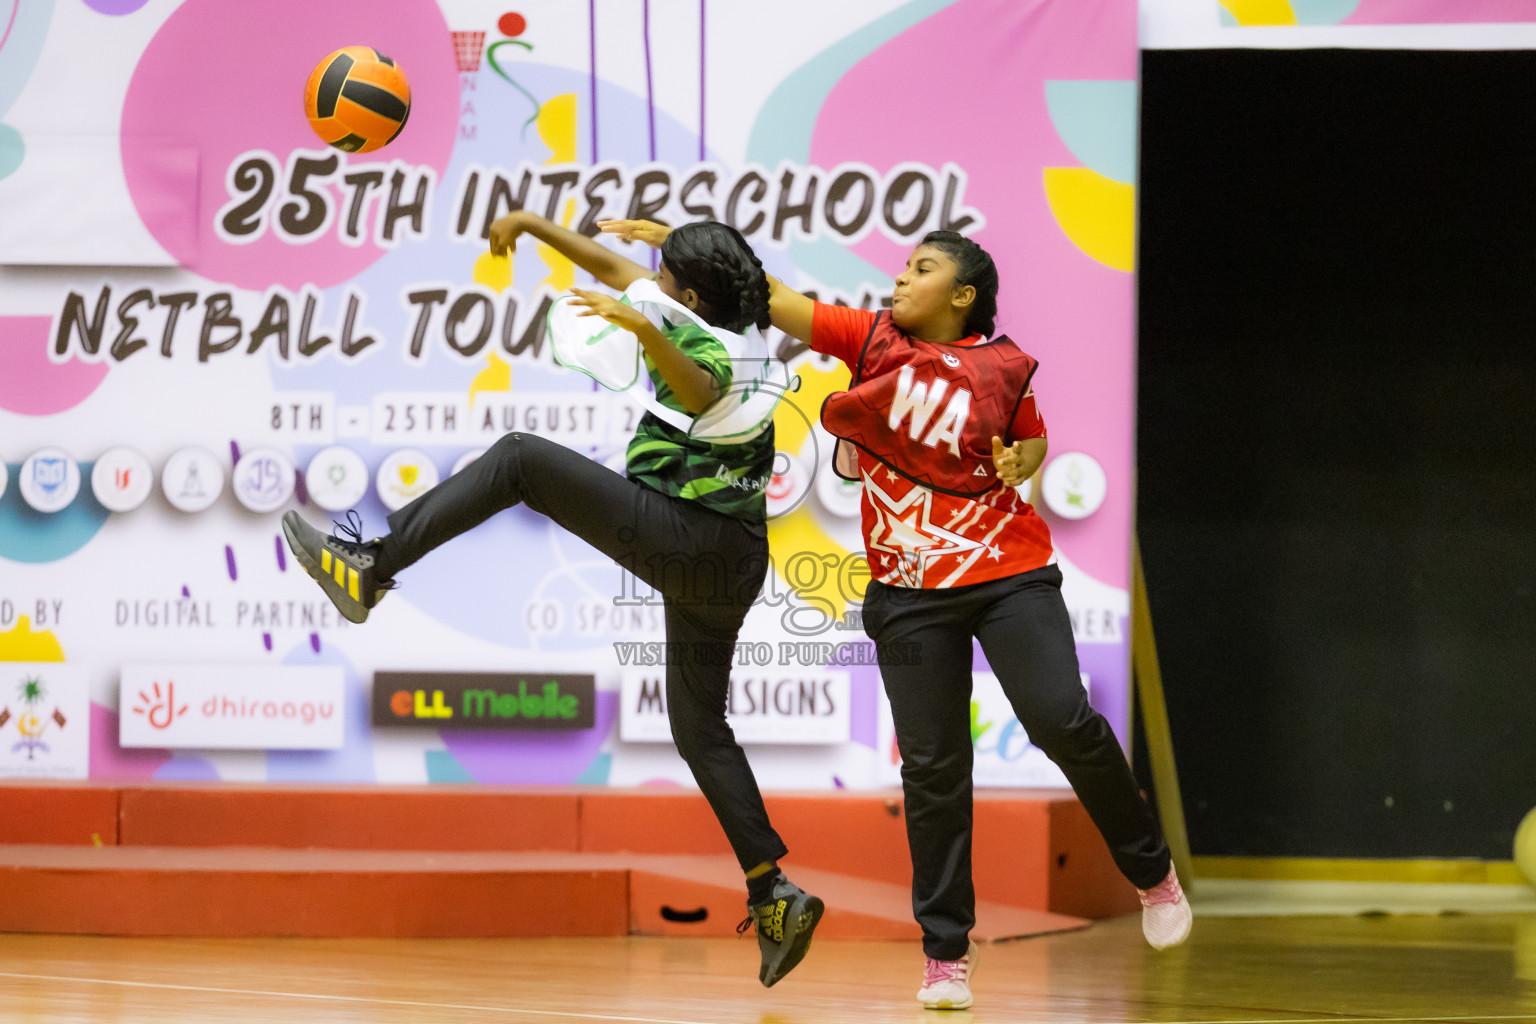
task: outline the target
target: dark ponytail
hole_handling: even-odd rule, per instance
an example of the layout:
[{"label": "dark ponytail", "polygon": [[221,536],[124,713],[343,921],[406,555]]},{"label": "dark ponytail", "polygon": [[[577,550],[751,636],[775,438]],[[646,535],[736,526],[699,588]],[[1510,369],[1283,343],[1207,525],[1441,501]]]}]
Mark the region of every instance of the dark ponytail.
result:
[{"label": "dark ponytail", "polygon": [[967,332],[989,337],[994,333],[999,282],[997,270],[990,255],[975,242],[953,231],[936,230],[925,235],[920,245],[935,248],[949,256],[957,264],[956,285],[970,285],[976,289],[975,298],[968,312],[965,328]]},{"label": "dark ponytail", "polygon": [[709,323],[735,333],[741,333],[754,324],[765,331],[769,326],[769,285],[760,261],[739,231],[720,222],[707,221],[682,225],[671,232],[661,246],[661,258],[680,287],[695,290],[701,301],[700,312]]}]

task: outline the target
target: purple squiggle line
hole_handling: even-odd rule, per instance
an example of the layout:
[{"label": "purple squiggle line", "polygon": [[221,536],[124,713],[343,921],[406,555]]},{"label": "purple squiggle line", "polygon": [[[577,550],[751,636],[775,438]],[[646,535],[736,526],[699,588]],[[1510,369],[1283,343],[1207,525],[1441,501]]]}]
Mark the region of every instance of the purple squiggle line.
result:
[{"label": "purple squiggle line", "polygon": [[589,59],[590,77],[591,162],[595,164],[599,161],[598,142],[598,94],[596,32],[596,0],[589,0],[590,55]]},{"label": "purple squiggle line", "polygon": [[655,110],[652,71],[652,58],[649,27],[649,0],[643,0],[642,5],[643,32],[642,33],[645,64],[648,114],[649,148],[649,158],[653,163],[657,158],[655,120]]},{"label": "purple squiggle line", "polygon": [[[642,0],[642,34],[645,63],[647,98],[649,142],[649,159],[654,163],[657,158],[655,120],[655,111],[652,70],[652,58],[649,27],[649,0]],[[649,255],[650,269],[657,270],[658,256],[657,250],[650,248]]]}]

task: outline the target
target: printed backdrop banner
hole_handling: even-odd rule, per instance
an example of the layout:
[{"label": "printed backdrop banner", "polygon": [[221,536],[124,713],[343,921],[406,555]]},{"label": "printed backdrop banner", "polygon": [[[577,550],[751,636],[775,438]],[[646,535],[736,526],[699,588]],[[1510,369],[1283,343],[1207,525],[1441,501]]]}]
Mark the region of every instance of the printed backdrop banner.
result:
[{"label": "printed backdrop banner", "polygon": [[[0,37],[0,592],[0,662],[65,663],[87,693],[86,711],[66,710],[71,682],[24,671],[0,697],[49,745],[87,725],[92,779],[639,784],[692,781],[648,704],[621,730],[623,686],[661,677],[666,654],[660,600],[606,558],[523,507],[501,514],[411,567],[363,627],[344,622],[287,553],[277,521],[291,507],[320,525],[354,507],[373,536],[389,511],[451,474],[509,430],[535,431],[619,469],[642,406],[555,362],[544,328],[554,298],[591,280],[556,252],[525,239],[510,261],[487,254],[488,224],[521,207],[590,233],[597,218],[720,219],[740,228],[771,273],[820,298],[874,309],[889,302],[893,277],[924,232],[945,226],[974,238],[994,255],[1002,280],[998,327],[1042,362],[1034,385],[1053,440],[1041,504],[1056,539],[1082,667],[1094,702],[1127,737],[1127,599],[1132,473],[1136,12],[1134,0],[647,0],[325,0],[19,0]],[[774,413],[779,460],[768,490],[774,569],[748,618],[734,664],[743,716],[753,680],[794,680],[794,714],[778,708],[749,753],[765,787],[882,786],[891,772],[873,648],[859,626],[864,581],[856,490],[828,473],[831,447],[816,412],[848,373],[773,330],[768,348],[802,384]],[[330,750],[231,750],[119,745],[123,665],[194,665],[220,686],[218,670],[330,667],[344,682]],[[373,729],[370,712],[374,672],[572,673],[596,679],[592,729]],[[302,115],[303,83],[325,54],[358,43],[390,55],[409,79],[413,100],[405,130],[382,151],[352,155],[322,146]],[[985,692],[978,712],[1035,783],[1063,783]],[[3,762],[11,772],[41,761],[37,746]],[[650,249],[607,241],[654,267]]]}]

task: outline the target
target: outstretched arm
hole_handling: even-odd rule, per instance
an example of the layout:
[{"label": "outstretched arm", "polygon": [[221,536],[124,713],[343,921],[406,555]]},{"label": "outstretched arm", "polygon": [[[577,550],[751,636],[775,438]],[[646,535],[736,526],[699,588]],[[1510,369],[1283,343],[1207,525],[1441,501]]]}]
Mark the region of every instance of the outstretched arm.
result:
[{"label": "outstretched arm", "polygon": [[[767,274],[770,290],[770,317],[773,325],[793,337],[807,344],[811,341],[814,302],[808,297],[790,288],[772,276]],[[626,241],[640,241],[657,248],[661,247],[672,228],[651,221],[635,220],[606,220],[597,222],[602,232],[614,234]]]},{"label": "outstretched arm", "polygon": [[621,292],[636,280],[651,277],[653,273],[650,269],[610,251],[586,236],[553,223],[545,218],[525,211],[514,211],[492,223],[489,234],[490,250],[493,255],[505,255],[514,248],[519,234],[528,233],[566,256],[602,283]]},{"label": "outstretched arm", "polygon": [[572,288],[578,304],[589,307],[580,316],[596,315],[635,334],[662,378],[690,414],[697,415],[702,412],[719,397],[720,390],[715,377],[681,350],[637,310],[604,294]]},{"label": "outstretched arm", "polygon": [[810,345],[812,339],[812,327],[815,304],[809,297],[792,289],[769,274],[768,279],[770,290],[769,302],[771,324],[800,341]]},{"label": "outstretched arm", "polygon": [[[790,288],[771,275],[767,275],[770,289],[769,303],[771,324],[800,341],[810,344],[811,340],[814,303],[810,298]],[[631,220],[608,220],[598,222],[602,232],[614,234],[626,241],[640,241],[659,249],[672,229],[651,221]]]}]

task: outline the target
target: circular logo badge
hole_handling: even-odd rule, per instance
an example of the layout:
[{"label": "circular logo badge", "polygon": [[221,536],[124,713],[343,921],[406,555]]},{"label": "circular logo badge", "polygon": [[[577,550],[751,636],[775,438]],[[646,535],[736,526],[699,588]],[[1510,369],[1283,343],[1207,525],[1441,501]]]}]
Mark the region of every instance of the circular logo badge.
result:
[{"label": "circular logo badge", "polygon": [[36,451],[21,464],[17,482],[22,499],[37,512],[54,513],[66,508],[75,498],[79,490],[81,481],[78,463],[64,449],[49,447]]},{"label": "circular logo badge", "polygon": [[92,490],[98,502],[110,511],[120,513],[130,512],[141,506],[147,499],[153,488],[153,470],[148,458],[137,450],[129,447],[113,447],[96,459],[91,476]]},{"label": "circular logo badge", "polygon": [[818,473],[815,483],[816,494],[821,505],[829,513],[840,518],[852,518],[860,515],[862,494],[862,482],[857,480],[846,480],[838,476],[828,464]]},{"label": "circular logo badge", "polygon": [[416,449],[405,448],[389,454],[380,465],[375,480],[376,489],[382,503],[392,511],[398,510],[437,484],[439,480],[438,469],[426,454]]},{"label": "circular logo badge", "polygon": [[353,508],[366,494],[369,482],[368,469],[362,457],[348,447],[336,445],[321,449],[311,460],[305,474],[306,489],[311,500],[324,511],[339,512]]},{"label": "circular logo badge", "polygon": [[1091,515],[1102,505],[1107,493],[1107,479],[1102,466],[1092,457],[1082,452],[1068,452],[1051,460],[1041,478],[1041,491],[1045,502],[1052,512],[1065,519],[1081,519]]},{"label": "circular logo badge", "polygon": [[222,493],[224,482],[224,469],[217,456],[202,446],[188,446],[174,452],[167,461],[162,471],[161,480],[162,490],[169,503],[178,510],[190,513],[200,512],[212,506]]},{"label": "circular logo badge", "polygon": [[466,452],[457,459],[450,472],[450,476],[456,475],[483,455],[489,449],[485,448],[478,448]]},{"label": "circular logo badge", "polygon": [[296,487],[295,468],[290,458],[280,450],[270,447],[260,447],[243,452],[231,475],[231,487],[237,499],[248,510],[258,513],[271,513],[282,507],[292,496]]},{"label": "circular logo badge", "polygon": [[772,475],[765,490],[768,517],[772,518],[787,514],[800,504],[810,489],[811,477],[801,460],[787,452],[779,451],[775,453]]}]

